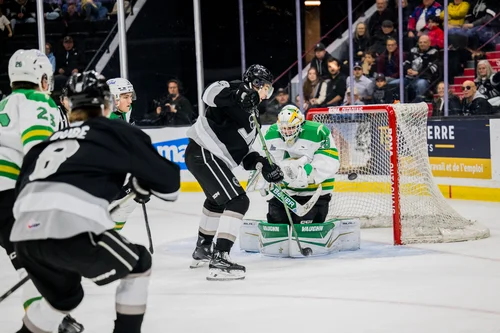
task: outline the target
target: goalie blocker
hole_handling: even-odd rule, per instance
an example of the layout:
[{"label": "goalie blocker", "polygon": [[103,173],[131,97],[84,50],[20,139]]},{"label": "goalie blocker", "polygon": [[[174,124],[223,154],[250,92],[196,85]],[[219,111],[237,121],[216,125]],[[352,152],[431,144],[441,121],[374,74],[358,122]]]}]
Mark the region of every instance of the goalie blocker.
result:
[{"label": "goalie blocker", "polygon": [[[300,241],[303,245],[311,248],[313,252],[312,256],[319,256],[341,251],[359,250],[360,246],[360,221],[357,219],[350,219],[334,219],[321,223],[297,224],[294,225]],[[248,252],[259,252],[265,255],[279,257],[303,257],[299,250],[296,242],[293,238],[293,233],[288,224],[279,224],[256,220],[244,220],[240,230],[239,240],[241,249]]]}]

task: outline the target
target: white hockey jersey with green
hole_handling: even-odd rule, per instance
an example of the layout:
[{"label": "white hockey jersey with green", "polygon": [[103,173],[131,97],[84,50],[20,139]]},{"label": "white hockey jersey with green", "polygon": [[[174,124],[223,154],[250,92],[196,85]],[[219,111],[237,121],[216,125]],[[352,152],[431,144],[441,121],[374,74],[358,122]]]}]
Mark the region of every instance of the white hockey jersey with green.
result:
[{"label": "white hockey jersey with green", "polygon": [[11,95],[0,101],[0,191],[8,190],[14,188],[25,155],[33,146],[49,137],[58,127],[60,119],[59,111],[56,104],[51,97],[44,93],[33,90],[26,90],[20,89],[13,91]]},{"label": "white hockey jersey with green", "polygon": [[334,189],[335,175],[339,168],[339,154],[332,136],[329,129],[320,123],[309,121],[305,121],[302,126],[302,129],[296,141],[291,145],[287,144],[280,135],[277,124],[273,124],[268,130],[265,136],[266,143],[269,151],[275,163],[282,167],[291,161],[298,160],[303,161],[303,167],[307,174],[308,185],[300,188],[289,187],[286,181],[284,187],[289,195],[310,196],[315,192],[320,183],[322,186],[323,194],[331,193]]}]

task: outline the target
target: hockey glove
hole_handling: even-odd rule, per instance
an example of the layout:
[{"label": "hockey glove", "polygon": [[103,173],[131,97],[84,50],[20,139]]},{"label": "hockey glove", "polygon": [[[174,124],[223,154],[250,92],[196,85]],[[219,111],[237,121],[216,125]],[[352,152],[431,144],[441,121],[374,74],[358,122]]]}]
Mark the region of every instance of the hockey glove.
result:
[{"label": "hockey glove", "polygon": [[277,183],[282,181],[284,177],[283,173],[281,169],[278,165],[269,163],[268,160],[263,157],[260,157],[256,165],[256,168],[262,170],[262,175],[267,182],[272,183]]},{"label": "hockey glove", "polygon": [[132,176],[129,182],[131,190],[136,194],[136,197],[133,199],[137,202],[141,204],[146,203],[150,200],[151,192],[141,187],[137,179],[138,178],[136,178]]},{"label": "hockey glove", "polygon": [[237,102],[244,111],[249,112],[253,110],[259,105],[260,101],[260,97],[257,91],[243,84],[237,89],[236,94]]}]

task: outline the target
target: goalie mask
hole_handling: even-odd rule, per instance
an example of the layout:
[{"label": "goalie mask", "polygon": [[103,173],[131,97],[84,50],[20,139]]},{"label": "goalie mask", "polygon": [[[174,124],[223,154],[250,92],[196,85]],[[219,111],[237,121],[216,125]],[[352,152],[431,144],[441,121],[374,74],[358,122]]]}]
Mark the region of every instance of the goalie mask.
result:
[{"label": "goalie mask", "polygon": [[278,116],[277,124],[279,133],[287,144],[293,144],[296,140],[302,130],[302,126],[305,120],[303,115],[300,110],[296,106],[292,105],[288,105],[283,107]]}]

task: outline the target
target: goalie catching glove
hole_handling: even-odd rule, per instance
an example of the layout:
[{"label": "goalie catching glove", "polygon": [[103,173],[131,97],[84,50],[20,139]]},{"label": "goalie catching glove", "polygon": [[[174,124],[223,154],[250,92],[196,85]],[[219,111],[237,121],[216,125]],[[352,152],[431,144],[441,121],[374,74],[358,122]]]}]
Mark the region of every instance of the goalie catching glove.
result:
[{"label": "goalie catching glove", "polygon": [[281,163],[284,174],[284,180],[290,188],[305,188],[310,184],[314,183],[314,180],[312,174],[313,169],[311,165],[306,163],[308,160],[306,156],[304,156],[299,159],[290,159],[282,161]]}]

